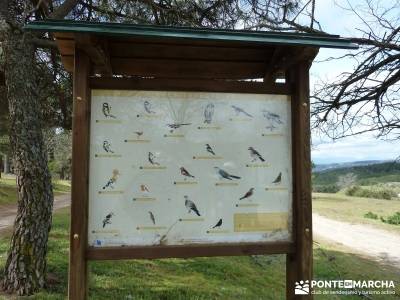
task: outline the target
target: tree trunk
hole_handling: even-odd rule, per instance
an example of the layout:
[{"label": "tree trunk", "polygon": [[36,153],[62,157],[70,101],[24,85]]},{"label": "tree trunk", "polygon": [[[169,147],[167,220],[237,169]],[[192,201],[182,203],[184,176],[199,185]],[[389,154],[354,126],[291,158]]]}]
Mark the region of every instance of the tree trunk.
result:
[{"label": "tree trunk", "polygon": [[[35,68],[35,50],[30,40],[30,34],[22,32],[21,27],[16,25],[14,20],[5,21],[4,14],[0,21],[0,30],[3,35],[3,52],[5,56],[4,64],[11,126],[10,131],[10,142],[13,155],[13,163],[16,176],[18,195],[18,210],[14,225],[14,230],[4,272],[3,289],[8,292],[20,295],[28,295],[37,291],[45,286],[47,243],[52,217],[53,195],[50,175],[47,165],[47,155],[45,150],[41,128],[40,111],[40,104],[36,96],[34,66]],[[9,19],[16,10],[8,7]],[[17,5],[10,1],[11,5]]]}]

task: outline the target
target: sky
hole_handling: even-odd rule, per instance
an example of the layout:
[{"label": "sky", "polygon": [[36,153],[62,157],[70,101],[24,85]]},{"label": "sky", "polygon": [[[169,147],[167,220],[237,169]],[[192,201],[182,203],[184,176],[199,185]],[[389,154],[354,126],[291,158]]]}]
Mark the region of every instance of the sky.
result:
[{"label": "sky", "polygon": [[[392,141],[379,140],[375,138],[373,134],[369,134],[341,139],[334,142],[326,138],[322,138],[313,133],[312,159],[314,163],[318,164],[347,162],[365,160],[385,160],[394,159],[400,156],[400,140]],[[320,22],[323,30],[332,34],[338,34],[344,37],[353,36],[356,32],[356,28],[362,28],[361,21],[356,18],[353,14],[342,9],[337,5],[346,6],[346,0],[316,0],[316,14],[317,18]],[[341,60],[337,60],[330,62],[314,62],[310,72],[311,90],[315,82],[320,78],[333,78],[342,72],[352,70],[352,65],[349,61]],[[344,55],[348,50],[330,49],[321,49],[315,61],[321,61],[329,57]],[[365,0],[351,0],[351,5],[356,6]],[[384,5],[391,2],[390,0],[384,0],[380,2]]]}]

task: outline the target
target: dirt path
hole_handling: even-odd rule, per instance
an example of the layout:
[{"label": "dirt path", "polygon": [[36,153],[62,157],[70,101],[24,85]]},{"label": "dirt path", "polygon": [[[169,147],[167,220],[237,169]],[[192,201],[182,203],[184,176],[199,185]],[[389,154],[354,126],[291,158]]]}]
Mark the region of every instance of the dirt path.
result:
[{"label": "dirt path", "polygon": [[[17,211],[17,206],[15,205],[8,205],[4,206],[0,206],[0,234],[8,228],[13,225],[14,221]],[[59,195],[55,197],[54,205],[53,210],[56,210],[70,205],[70,194],[67,194],[63,195]]]},{"label": "dirt path", "polygon": [[380,260],[400,268],[400,236],[383,230],[377,229],[367,225],[356,224],[352,224],[340,221],[333,220],[313,213],[313,225],[314,239],[318,240],[318,237],[335,242],[353,250],[358,253]]}]

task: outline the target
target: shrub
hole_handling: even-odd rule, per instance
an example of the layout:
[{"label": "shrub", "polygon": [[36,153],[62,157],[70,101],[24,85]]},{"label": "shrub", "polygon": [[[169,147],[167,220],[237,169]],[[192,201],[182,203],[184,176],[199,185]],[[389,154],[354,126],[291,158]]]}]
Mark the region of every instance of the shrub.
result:
[{"label": "shrub", "polygon": [[389,216],[385,219],[386,218],[381,217],[381,221],[388,224],[396,225],[400,225],[400,212],[397,212],[393,214],[394,215]]},{"label": "shrub", "polygon": [[322,193],[337,193],[339,191],[339,187],[338,186],[334,184],[329,184],[331,185],[317,185],[313,186],[313,192]]},{"label": "shrub", "polygon": [[357,185],[348,188],[345,190],[345,194],[349,196],[363,197],[368,198],[373,198],[390,200],[394,197],[396,197],[396,194],[394,190],[389,188],[383,187],[362,187]]},{"label": "shrub", "polygon": [[378,219],[378,215],[369,211],[368,213],[364,214],[364,217],[367,218],[372,219],[376,219],[374,220]]}]

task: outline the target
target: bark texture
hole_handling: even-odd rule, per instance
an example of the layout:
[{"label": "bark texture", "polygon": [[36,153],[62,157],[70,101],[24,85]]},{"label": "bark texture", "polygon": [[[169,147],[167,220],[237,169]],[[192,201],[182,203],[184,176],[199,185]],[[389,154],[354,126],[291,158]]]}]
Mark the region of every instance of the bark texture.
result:
[{"label": "bark texture", "polygon": [[[10,132],[10,140],[12,151],[18,191],[18,210],[16,218],[9,252],[4,271],[4,279],[1,285],[6,292],[15,293],[19,295],[27,295],[32,294],[45,286],[47,244],[49,231],[51,226],[53,197],[51,178],[47,165],[47,154],[45,150],[41,128],[40,107],[36,93],[34,72],[35,64],[35,48],[31,42],[32,36],[21,31],[21,26],[11,19],[15,11],[14,7],[15,1],[0,0],[9,3],[7,16],[0,14],[0,27],[3,53],[4,57],[4,68],[11,125]],[[0,12],[5,12],[1,8]]]}]

